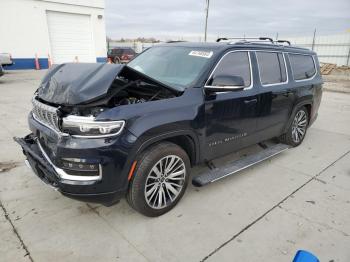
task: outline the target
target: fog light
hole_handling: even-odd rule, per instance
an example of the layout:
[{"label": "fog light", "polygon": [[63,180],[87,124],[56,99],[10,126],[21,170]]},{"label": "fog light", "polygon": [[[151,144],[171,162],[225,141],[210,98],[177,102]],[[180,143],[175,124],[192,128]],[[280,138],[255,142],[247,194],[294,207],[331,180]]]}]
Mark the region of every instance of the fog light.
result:
[{"label": "fog light", "polygon": [[99,164],[93,163],[87,163],[86,159],[68,158],[63,158],[62,161],[63,168],[66,169],[76,171],[83,171],[81,172],[88,171],[94,171],[98,172],[99,168]]}]

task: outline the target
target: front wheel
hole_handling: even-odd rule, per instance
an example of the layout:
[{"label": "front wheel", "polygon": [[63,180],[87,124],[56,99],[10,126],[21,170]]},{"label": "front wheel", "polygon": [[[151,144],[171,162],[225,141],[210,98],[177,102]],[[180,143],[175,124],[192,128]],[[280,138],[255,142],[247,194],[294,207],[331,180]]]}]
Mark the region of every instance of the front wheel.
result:
[{"label": "front wheel", "polygon": [[128,192],[127,197],[128,202],[134,209],[147,216],[154,217],[159,216],[171,210],[178,202],[182,197],[187,186],[190,173],[190,161],[185,151],[180,147],[172,143],[167,142],[163,142],[152,147],[144,152],[137,161],[136,168],[133,175]]},{"label": "front wheel", "polygon": [[308,110],[304,107],[300,107],[296,112],[294,116],[293,120],[288,129],[286,133],[281,136],[280,139],[281,142],[292,146],[295,147],[301,144],[306,134],[307,129],[309,121],[309,119]]}]

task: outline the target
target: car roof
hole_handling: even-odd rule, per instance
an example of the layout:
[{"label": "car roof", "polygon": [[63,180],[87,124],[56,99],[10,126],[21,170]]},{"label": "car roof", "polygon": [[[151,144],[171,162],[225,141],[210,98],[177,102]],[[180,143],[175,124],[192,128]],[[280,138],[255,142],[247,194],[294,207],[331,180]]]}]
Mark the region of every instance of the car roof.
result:
[{"label": "car roof", "polygon": [[243,41],[239,42],[234,42],[236,43],[230,42],[178,42],[161,44],[156,46],[171,46],[199,48],[206,48],[215,50],[220,51],[236,49],[262,50],[271,51],[291,52],[307,54],[316,54],[315,52],[309,49],[290,45],[274,44],[263,42],[264,43],[254,42]]}]

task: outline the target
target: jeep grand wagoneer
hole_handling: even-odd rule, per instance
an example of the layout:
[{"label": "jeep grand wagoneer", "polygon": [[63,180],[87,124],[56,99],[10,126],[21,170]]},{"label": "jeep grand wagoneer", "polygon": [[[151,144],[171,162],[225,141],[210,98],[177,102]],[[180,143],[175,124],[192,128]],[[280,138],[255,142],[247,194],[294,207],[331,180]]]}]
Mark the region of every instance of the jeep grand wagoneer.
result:
[{"label": "jeep grand wagoneer", "polygon": [[102,64],[62,64],[51,69],[44,78],[32,100],[33,108],[28,117],[31,134],[22,139],[14,138],[22,147],[28,164],[40,178],[68,197],[88,201],[99,202],[109,205],[124,195],[132,207],[147,216],[158,216],[172,209],[183,195],[190,178],[191,167],[257,143],[276,137],[280,142],[271,147],[262,146],[265,150],[225,167],[213,167],[206,173],[192,179],[192,183],[198,187],[227,176],[278,153],[289,147],[297,146],[302,143],[308,128],[316,118],[322,95],[322,80],[316,53],[307,49],[290,46],[286,41],[275,42],[266,37],[254,40],[237,40],[227,39],[214,43],[173,43],[154,46],[139,55],[126,65]]}]

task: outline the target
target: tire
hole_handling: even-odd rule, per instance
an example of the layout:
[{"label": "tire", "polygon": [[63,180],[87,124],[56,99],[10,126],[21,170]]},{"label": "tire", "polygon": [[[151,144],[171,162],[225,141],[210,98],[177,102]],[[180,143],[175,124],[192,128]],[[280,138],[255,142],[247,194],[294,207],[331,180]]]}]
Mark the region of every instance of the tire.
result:
[{"label": "tire", "polygon": [[280,136],[279,140],[283,143],[290,145],[294,147],[299,146],[303,141],[305,137],[309,122],[309,116],[308,111],[306,107],[299,107],[293,117],[293,120],[288,128],[287,132],[284,134]]},{"label": "tire", "polygon": [[176,206],[182,197],[186,189],[190,175],[190,161],[188,156],[184,150],[175,144],[168,142],[163,142],[149,148],[138,157],[136,167],[130,183],[127,195],[127,201],[135,210],[146,216],[153,217],[159,216],[169,211]]},{"label": "tire", "polygon": [[113,62],[116,64],[120,64],[120,59],[117,57],[115,57]]}]

